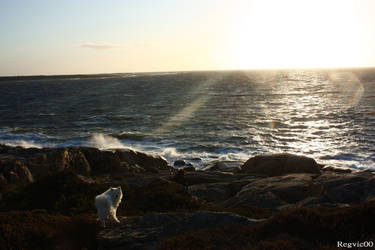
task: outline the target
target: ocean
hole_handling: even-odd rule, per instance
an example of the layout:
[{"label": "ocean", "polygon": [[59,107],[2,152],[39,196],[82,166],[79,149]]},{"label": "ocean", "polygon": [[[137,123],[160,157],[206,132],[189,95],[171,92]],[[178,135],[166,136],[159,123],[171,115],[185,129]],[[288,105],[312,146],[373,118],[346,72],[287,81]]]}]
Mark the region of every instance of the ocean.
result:
[{"label": "ocean", "polygon": [[354,170],[375,169],[375,69],[334,69],[328,70],[275,70],[150,73],[32,77],[6,77],[0,79],[0,144],[27,147],[46,147],[89,146],[101,149],[128,148],[163,156],[173,165],[174,161],[182,159],[200,169],[216,161],[226,162],[227,166],[237,166],[256,154],[285,152],[309,156],[326,165]]}]

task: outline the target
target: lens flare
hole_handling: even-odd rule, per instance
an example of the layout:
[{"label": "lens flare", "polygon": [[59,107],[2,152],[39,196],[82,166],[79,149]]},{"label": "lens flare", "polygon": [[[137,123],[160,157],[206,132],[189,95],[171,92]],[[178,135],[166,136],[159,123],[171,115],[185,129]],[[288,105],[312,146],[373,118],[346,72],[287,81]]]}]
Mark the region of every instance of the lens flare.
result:
[{"label": "lens flare", "polygon": [[210,88],[213,85],[220,81],[222,78],[221,76],[219,77],[211,78],[202,83],[197,84],[197,88],[196,88],[191,92],[203,93],[205,94],[198,94],[197,98],[187,106],[182,109],[176,114],[168,119],[162,126],[156,129],[154,133],[158,135],[160,134],[164,134],[169,131],[173,128],[179,127],[186,121],[192,118],[195,112],[198,110],[209,100],[210,96],[206,94],[206,89]]},{"label": "lens flare", "polygon": [[329,80],[335,84],[338,88],[337,93],[338,93],[333,101],[341,105],[345,108],[349,108],[356,107],[360,101],[364,93],[364,89],[363,85],[358,77],[354,73],[350,72],[338,72],[329,74]]},{"label": "lens flare", "polygon": [[268,123],[268,127],[271,129],[273,129],[275,126],[275,122],[273,118],[273,115],[271,111],[268,107],[267,105],[263,104],[261,104],[261,106],[265,115],[266,119],[265,122]]}]

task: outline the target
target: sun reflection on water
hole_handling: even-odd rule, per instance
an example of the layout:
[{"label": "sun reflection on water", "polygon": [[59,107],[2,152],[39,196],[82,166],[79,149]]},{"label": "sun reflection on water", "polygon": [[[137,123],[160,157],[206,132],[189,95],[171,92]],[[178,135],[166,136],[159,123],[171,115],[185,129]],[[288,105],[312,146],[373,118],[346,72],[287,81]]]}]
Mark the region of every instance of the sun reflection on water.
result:
[{"label": "sun reflection on water", "polygon": [[[345,114],[349,108],[355,108],[359,103],[364,93],[364,89],[363,85],[356,75],[350,72],[344,72],[325,74],[316,74],[296,72],[291,71],[278,78],[278,84],[270,84],[268,87],[271,94],[267,96],[258,104],[263,115],[257,119],[267,125],[263,128],[264,134],[254,136],[254,139],[261,145],[266,145],[263,150],[267,153],[285,151],[319,157],[325,157],[320,152],[330,152],[333,156],[338,153],[337,149],[341,144],[345,144],[350,147],[356,147],[356,141],[350,139],[350,135],[345,135],[346,140],[339,139],[344,136],[345,130],[351,126],[350,122],[345,119]],[[338,113],[342,113],[343,120],[332,119],[332,110]],[[262,139],[265,143],[261,143]]]}]

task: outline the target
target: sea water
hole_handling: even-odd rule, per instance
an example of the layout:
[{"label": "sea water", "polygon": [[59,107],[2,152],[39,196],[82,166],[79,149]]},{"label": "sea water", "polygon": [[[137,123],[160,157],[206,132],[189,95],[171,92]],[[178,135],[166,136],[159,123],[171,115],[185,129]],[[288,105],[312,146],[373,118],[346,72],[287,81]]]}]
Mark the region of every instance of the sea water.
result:
[{"label": "sea water", "polygon": [[180,158],[200,168],[214,161],[225,161],[229,165],[239,165],[250,157],[259,154],[285,152],[309,156],[326,165],[356,170],[375,169],[375,69],[342,69],[338,70],[292,70],[188,72],[117,74],[96,76],[42,77],[0,78],[0,144],[27,147],[91,146],[101,149],[129,148],[164,156],[171,163]]}]

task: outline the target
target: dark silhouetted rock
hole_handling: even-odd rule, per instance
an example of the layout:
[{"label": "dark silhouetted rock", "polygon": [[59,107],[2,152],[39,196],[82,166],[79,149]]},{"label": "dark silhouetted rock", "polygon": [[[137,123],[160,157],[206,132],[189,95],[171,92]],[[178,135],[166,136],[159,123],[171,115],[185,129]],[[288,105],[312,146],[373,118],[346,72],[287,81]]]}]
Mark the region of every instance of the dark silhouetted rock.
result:
[{"label": "dark silhouetted rock", "polygon": [[233,227],[218,227],[209,229],[205,229],[184,234],[165,241],[156,248],[157,250],[172,249],[289,249],[335,249],[336,239],[344,239],[353,243],[352,247],[361,238],[365,235],[368,238],[373,239],[375,231],[374,229],[375,205],[374,201],[348,207],[326,209],[314,208],[297,208],[284,211],[272,217],[265,222],[255,226]]},{"label": "dark silhouetted rock", "polygon": [[104,185],[96,184],[84,177],[78,175],[71,171],[65,170],[51,175],[26,186],[22,186],[17,189],[5,193],[0,201],[0,211],[17,210],[21,210],[44,209],[52,213],[58,213],[68,215],[81,213],[82,212],[95,213],[95,209],[93,201],[93,197],[94,197],[107,189],[109,185]]},{"label": "dark silhouetted rock", "polygon": [[268,176],[275,176],[293,173],[305,173],[320,174],[320,165],[316,163],[314,159],[303,156],[300,156],[291,154],[283,153],[284,154],[260,155],[251,158],[247,161],[241,166],[241,173],[247,173],[258,174]]},{"label": "dark silhouetted rock", "polygon": [[16,159],[18,162],[12,171],[8,170],[3,173],[4,178],[8,180],[10,177],[12,183],[20,178],[21,181],[27,180],[31,176],[35,180],[44,178],[52,174],[66,170],[70,170],[80,175],[88,176],[105,174],[116,175],[120,174],[133,175],[146,172],[151,173],[158,173],[161,171],[171,171],[172,167],[168,166],[168,162],[160,156],[155,156],[130,150],[101,151],[95,148],[83,147],[52,148],[38,149],[26,149],[19,147],[11,147],[0,145],[0,158],[3,164],[10,159]]},{"label": "dark silhouetted rock", "polygon": [[115,154],[118,156],[121,161],[126,162],[131,166],[132,165],[136,165],[144,169],[146,172],[157,173],[160,171],[166,170],[170,170],[171,168],[168,164],[168,162],[163,158],[159,156],[157,156],[146,154],[141,152],[137,152],[129,149],[127,150],[116,150]]},{"label": "dark silhouetted rock", "polygon": [[141,217],[120,218],[121,223],[115,227],[106,229],[102,231],[98,234],[98,249],[106,250],[123,249],[154,249],[162,242],[167,239],[189,232],[207,228],[233,226],[233,225],[244,226],[256,225],[264,220],[255,220],[229,213],[207,212],[196,212],[194,213],[179,213],[157,214],[149,215]]},{"label": "dark silhouetted rock", "polygon": [[186,183],[185,175],[186,171],[183,169],[179,169],[175,175],[170,179],[172,181],[180,184],[184,186],[187,186],[187,181]]},{"label": "dark silhouetted rock", "polygon": [[222,182],[227,183],[238,180],[245,176],[241,175],[235,175],[232,173],[216,171],[198,171],[200,170],[193,172],[186,172],[185,174],[185,178],[188,184],[191,185],[204,184]]},{"label": "dark silhouetted rock", "polygon": [[244,186],[236,195],[224,202],[224,205],[228,207],[234,207],[246,205],[253,206],[257,206],[269,208],[276,208],[289,203],[296,203],[296,202],[304,199],[313,194],[313,187],[311,175],[303,174],[292,174],[294,175],[289,175],[257,179]]},{"label": "dark silhouetted rock", "polygon": [[[138,215],[143,213],[158,212],[172,212],[180,210],[185,211],[191,211],[196,210],[200,207],[200,203],[195,199],[191,195],[186,187],[180,184],[157,177],[147,177],[140,183],[130,183],[123,188],[126,197],[125,208],[125,214]],[[136,176],[134,179],[144,178]],[[143,184],[140,187],[139,184]]]},{"label": "dark silhouetted rock", "polygon": [[212,171],[231,172],[238,172],[240,169],[238,165],[237,167],[237,163],[231,162],[220,161],[216,161],[206,165],[203,169],[203,171]]},{"label": "dark silhouetted rock", "polygon": [[34,181],[32,175],[30,171],[22,162],[11,157],[9,158],[0,160],[0,173],[2,174],[3,178],[2,183],[4,184],[8,183],[17,184],[22,184],[22,185],[31,183]]},{"label": "dark silhouetted rock", "polygon": [[345,203],[349,204],[362,202],[374,197],[375,193],[375,180],[374,175],[370,172],[359,172],[357,173],[348,174],[336,173],[328,173],[320,176],[314,181],[322,185],[322,191],[321,198],[322,202],[335,203]]},{"label": "dark silhouetted rock", "polygon": [[187,163],[183,160],[178,160],[174,162],[174,166],[181,167],[181,166],[185,166],[186,164]]},{"label": "dark silhouetted rock", "polygon": [[1,172],[0,177],[0,186],[3,186],[7,184],[7,181],[3,174]]},{"label": "dark silhouetted rock", "polygon": [[0,212],[0,249],[97,249],[95,238],[99,227],[95,217],[91,214],[81,214],[78,216],[71,217],[60,215],[53,215],[49,214],[44,210],[35,210],[31,211],[16,211]]},{"label": "dark silhouetted rock", "polygon": [[189,166],[182,168],[187,172],[192,172],[196,171],[195,167],[193,166]]},{"label": "dark silhouetted rock", "polygon": [[218,204],[223,202],[228,199],[236,195],[240,191],[242,187],[252,182],[251,178],[245,180],[241,180],[230,182],[223,182],[211,183],[201,184],[189,186],[189,191],[196,197],[200,200],[204,200],[205,202],[209,202],[214,204]]},{"label": "dark silhouetted rock", "polygon": [[352,173],[352,170],[348,169],[337,168],[329,166],[327,167],[325,167],[320,170],[324,171],[338,173]]}]

